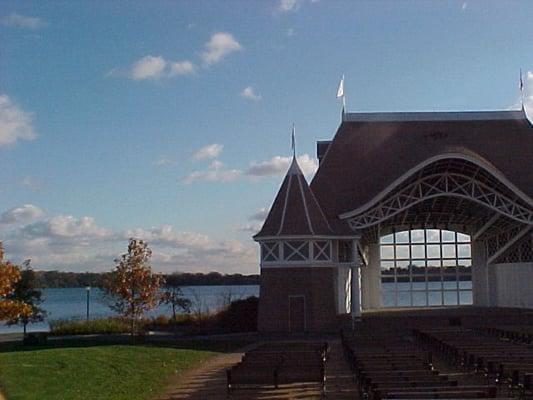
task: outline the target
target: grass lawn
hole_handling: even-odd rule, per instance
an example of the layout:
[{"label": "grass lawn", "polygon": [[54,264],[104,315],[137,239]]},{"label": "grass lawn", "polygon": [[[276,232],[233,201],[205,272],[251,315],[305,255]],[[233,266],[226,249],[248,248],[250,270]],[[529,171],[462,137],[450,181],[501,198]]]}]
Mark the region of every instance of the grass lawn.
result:
[{"label": "grass lawn", "polygon": [[116,399],[134,400],[149,399],[163,390],[167,381],[171,375],[187,369],[215,354],[239,346],[243,343],[189,342],[178,344],[139,345],[90,343],[71,341],[53,344],[45,347],[24,347],[18,344],[2,345],[0,349],[0,385],[8,400],[44,400],[97,399],[101,400]]}]

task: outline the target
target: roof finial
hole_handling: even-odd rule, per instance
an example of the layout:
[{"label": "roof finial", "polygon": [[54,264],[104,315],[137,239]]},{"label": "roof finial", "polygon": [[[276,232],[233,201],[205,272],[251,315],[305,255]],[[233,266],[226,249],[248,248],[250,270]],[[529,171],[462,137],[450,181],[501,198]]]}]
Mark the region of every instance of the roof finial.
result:
[{"label": "roof finial", "polygon": [[292,141],[291,145],[293,154],[293,159],[297,158],[296,157],[296,151],[295,134],[295,124],[293,123],[292,131],[292,135],[291,137]]}]

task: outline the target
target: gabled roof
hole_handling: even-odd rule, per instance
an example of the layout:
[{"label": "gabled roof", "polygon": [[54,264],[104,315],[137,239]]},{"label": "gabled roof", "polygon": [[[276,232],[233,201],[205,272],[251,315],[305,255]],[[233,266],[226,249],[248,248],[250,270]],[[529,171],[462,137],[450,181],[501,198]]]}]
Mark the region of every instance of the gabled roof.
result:
[{"label": "gabled roof", "polygon": [[285,177],[278,193],[260,232],[254,236],[254,240],[263,237],[286,236],[297,236],[330,235],[333,233],[328,223],[295,158],[293,158],[292,163]]},{"label": "gabled roof", "polygon": [[339,215],[358,209],[369,203],[385,189],[407,172],[431,159],[449,154],[464,154],[467,158],[479,159],[480,163],[489,164],[529,198],[533,198],[533,127],[522,111],[384,113],[346,113],[328,149],[310,186],[330,224],[334,224]]}]

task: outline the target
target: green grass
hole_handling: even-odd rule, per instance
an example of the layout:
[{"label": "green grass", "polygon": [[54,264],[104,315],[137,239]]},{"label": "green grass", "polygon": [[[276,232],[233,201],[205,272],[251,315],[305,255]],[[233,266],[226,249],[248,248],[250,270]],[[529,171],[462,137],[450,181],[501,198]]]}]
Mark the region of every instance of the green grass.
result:
[{"label": "green grass", "polygon": [[82,399],[117,400],[121,399],[130,400],[150,399],[163,390],[166,383],[172,374],[178,374],[215,354],[241,345],[242,343],[185,342],[174,347],[170,345],[152,345],[100,344],[76,341],[63,341],[44,347],[27,348],[18,344],[2,345],[0,349],[0,385],[8,400],[75,400]]}]

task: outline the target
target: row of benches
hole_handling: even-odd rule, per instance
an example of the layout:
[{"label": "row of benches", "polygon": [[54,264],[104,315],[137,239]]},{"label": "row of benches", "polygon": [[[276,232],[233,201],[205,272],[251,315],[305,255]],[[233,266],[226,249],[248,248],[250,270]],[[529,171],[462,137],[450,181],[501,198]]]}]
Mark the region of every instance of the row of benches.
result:
[{"label": "row of benches", "polygon": [[319,384],[323,393],[325,392],[326,369],[329,347],[328,343],[304,342],[293,342],[277,343],[273,342],[265,344],[245,353],[239,363],[226,371],[227,377],[227,387],[228,393],[237,388],[264,386],[271,386],[277,389],[280,384],[307,382],[315,382]]},{"label": "row of benches", "polygon": [[439,373],[433,366],[432,353],[423,350],[419,347],[399,336],[397,332],[385,333],[360,332],[350,336],[342,335],[342,342],[346,357],[351,367],[362,398],[381,399],[455,399],[496,398],[496,387],[485,385],[464,385],[444,374]]},{"label": "row of benches", "polygon": [[529,346],[488,334],[486,330],[479,330],[459,328],[447,328],[421,331],[417,329],[414,334],[418,341],[427,348],[440,353],[449,363],[465,370],[472,371],[482,374],[487,378],[487,382],[499,385],[506,385],[509,389],[511,395],[515,395],[523,398],[533,396],[533,350]]}]

